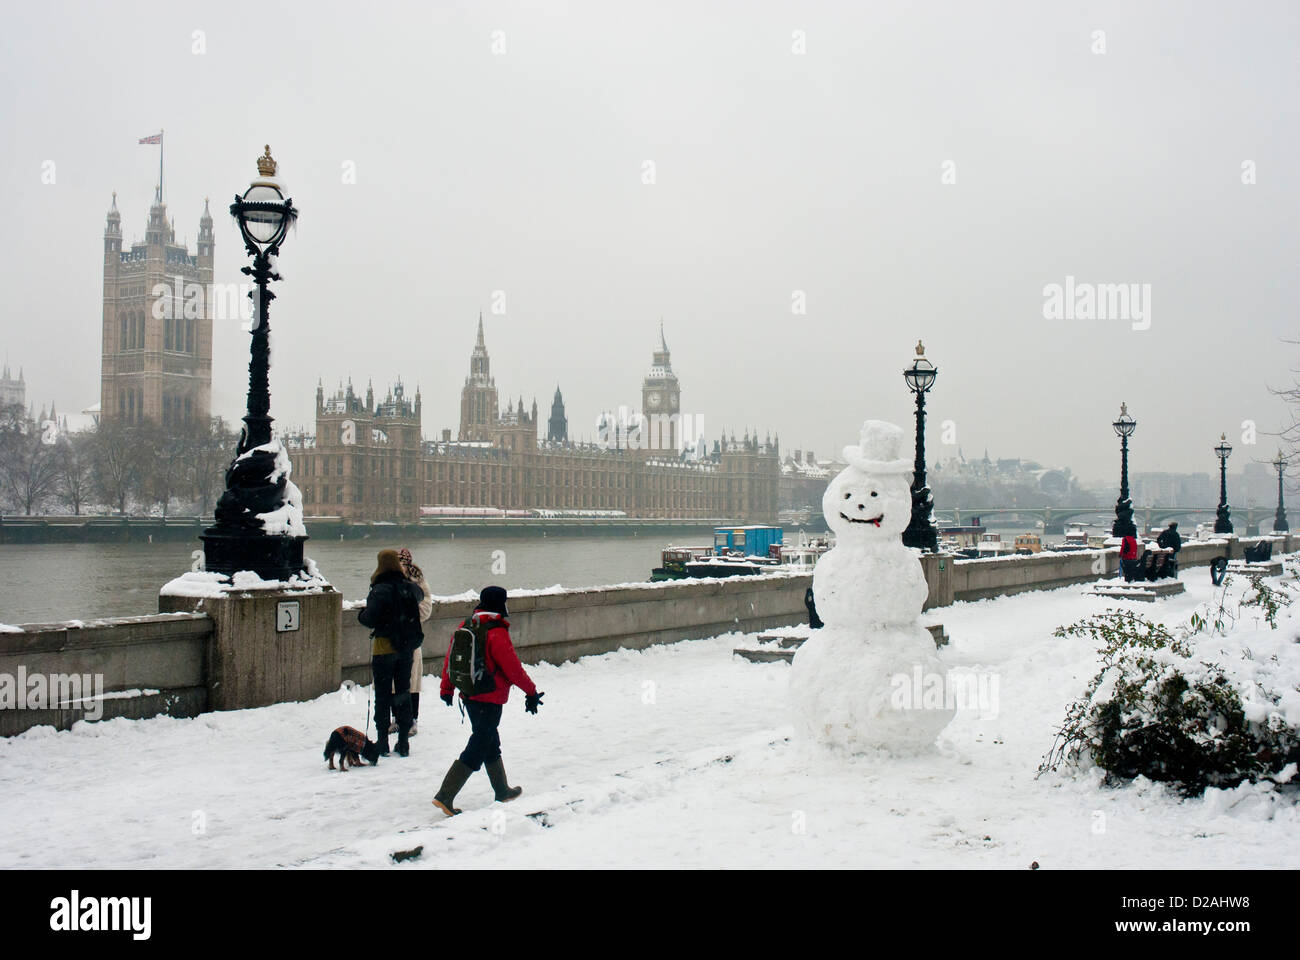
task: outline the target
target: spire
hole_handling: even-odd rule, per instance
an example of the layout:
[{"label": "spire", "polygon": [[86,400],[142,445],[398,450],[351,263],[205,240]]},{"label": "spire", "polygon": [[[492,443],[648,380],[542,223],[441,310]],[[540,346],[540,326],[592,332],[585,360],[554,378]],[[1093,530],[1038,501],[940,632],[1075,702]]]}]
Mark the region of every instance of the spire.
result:
[{"label": "spire", "polygon": [[483,321],[483,315],[481,309],[479,315],[477,331],[476,348],[485,349],[485,345]]},{"label": "spire", "polygon": [[660,350],[667,355],[668,349],[665,339],[663,321],[662,317],[660,317]]}]

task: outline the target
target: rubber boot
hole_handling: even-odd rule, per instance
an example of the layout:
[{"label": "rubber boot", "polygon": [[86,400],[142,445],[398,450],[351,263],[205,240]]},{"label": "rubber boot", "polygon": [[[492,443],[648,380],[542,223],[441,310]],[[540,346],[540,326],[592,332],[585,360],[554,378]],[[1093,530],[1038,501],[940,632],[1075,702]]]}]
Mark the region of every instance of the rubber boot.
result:
[{"label": "rubber boot", "polygon": [[395,751],[401,757],[409,757],[409,744],[408,737],[411,724],[411,695],[407,692],[394,697],[392,707],[398,726],[398,739],[396,744]]},{"label": "rubber boot", "polygon": [[507,777],[501,758],[498,758],[485,764],[486,771],[495,794],[495,799],[499,802],[509,802],[522,794],[522,787],[509,787]]},{"label": "rubber boot", "polygon": [[454,807],[455,796],[464,785],[473,772],[470,768],[457,759],[450,767],[439,790],[433,799],[433,804],[450,817],[461,813],[460,809]]}]

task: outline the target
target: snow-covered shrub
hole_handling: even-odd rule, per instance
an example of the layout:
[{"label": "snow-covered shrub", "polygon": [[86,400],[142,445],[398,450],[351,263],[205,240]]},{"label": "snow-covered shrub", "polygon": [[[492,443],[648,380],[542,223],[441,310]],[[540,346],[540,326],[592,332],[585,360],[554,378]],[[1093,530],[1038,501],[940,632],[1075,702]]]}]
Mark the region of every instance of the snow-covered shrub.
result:
[{"label": "snow-covered shrub", "polygon": [[[1256,663],[1249,648],[1236,648],[1237,657],[1219,664],[1196,656],[1195,639],[1206,623],[1205,618],[1176,633],[1129,611],[1110,610],[1056,630],[1056,637],[1085,637],[1098,642],[1102,666],[1079,699],[1072,703],[1039,772],[1067,765],[1095,764],[1106,771],[1108,779],[1131,779],[1141,775],[1153,780],[1171,782],[1187,795],[1201,794],[1207,786],[1225,787],[1281,773],[1288,764],[1300,760],[1300,714],[1294,682],[1287,686],[1278,656]],[[1269,624],[1276,627],[1276,610],[1267,613],[1273,599],[1263,602]]]}]

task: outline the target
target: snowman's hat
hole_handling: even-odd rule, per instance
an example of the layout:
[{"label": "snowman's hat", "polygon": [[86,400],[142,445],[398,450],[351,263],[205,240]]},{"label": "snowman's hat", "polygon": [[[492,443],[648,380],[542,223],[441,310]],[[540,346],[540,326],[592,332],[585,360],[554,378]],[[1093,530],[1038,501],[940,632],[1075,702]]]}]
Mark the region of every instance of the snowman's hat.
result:
[{"label": "snowman's hat", "polygon": [[843,459],[851,465],[871,474],[911,474],[914,470],[913,464],[901,456],[904,440],[904,431],[894,424],[877,420],[866,420],[862,426],[859,445],[844,447]]}]

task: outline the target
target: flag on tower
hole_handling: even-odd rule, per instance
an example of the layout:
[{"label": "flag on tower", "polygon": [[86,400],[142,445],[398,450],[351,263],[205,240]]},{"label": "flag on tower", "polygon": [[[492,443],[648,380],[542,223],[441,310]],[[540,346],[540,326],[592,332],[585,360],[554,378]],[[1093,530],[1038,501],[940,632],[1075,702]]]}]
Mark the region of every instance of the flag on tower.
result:
[{"label": "flag on tower", "polygon": [[159,183],[156,192],[156,202],[160,204],[163,202],[163,195],[162,191],[163,181],[163,157],[164,153],[163,138],[163,130],[157,134],[137,140],[139,145],[160,145],[160,153]]}]

